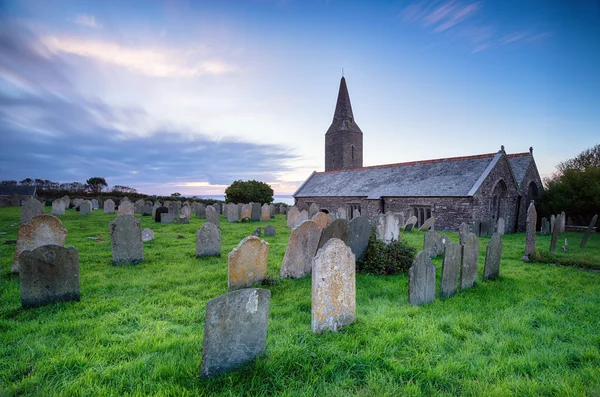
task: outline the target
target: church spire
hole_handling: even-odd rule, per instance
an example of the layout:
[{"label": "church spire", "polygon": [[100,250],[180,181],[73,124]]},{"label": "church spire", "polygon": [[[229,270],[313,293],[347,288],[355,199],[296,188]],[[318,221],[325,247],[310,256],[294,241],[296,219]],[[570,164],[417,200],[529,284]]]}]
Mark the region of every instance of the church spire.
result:
[{"label": "church spire", "polygon": [[345,78],[342,76],[340,84],[334,117],[334,121],[340,121],[344,119],[348,119],[353,120],[353,114],[352,109]]}]

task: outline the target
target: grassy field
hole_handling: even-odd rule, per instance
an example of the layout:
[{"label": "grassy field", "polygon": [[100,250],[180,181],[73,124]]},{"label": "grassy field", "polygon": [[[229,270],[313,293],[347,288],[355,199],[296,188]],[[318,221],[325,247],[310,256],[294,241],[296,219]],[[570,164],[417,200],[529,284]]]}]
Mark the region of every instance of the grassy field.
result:
[{"label": "grassy field", "polygon": [[[219,258],[201,259],[195,258],[195,233],[204,221],[194,218],[189,225],[156,225],[150,217],[141,217],[142,225],[155,231],[155,240],[145,244],[145,261],[139,265],[112,266],[108,224],[114,217],[97,211],[87,218],[70,209],[61,219],[68,231],[67,244],[75,246],[80,252],[81,301],[24,310],[20,307],[19,278],[9,272],[15,245],[1,245],[0,290],[0,396],[163,396],[230,395],[383,396],[413,395],[550,396],[600,396],[600,273],[588,270],[519,261],[524,249],[524,233],[505,236],[500,280],[481,283],[448,299],[441,299],[420,308],[407,305],[407,276],[357,275],[357,322],[335,333],[313,334],[311,330],[311,277],[280,280],[278,276],[289,233],[280,214],[271,223],[277,227],[277,236],[264,238],[270,245],[267,288],[272,291],[266,355],[235,371],[209,380],[199,379],[206,302],[227,292],[227,253],[256,228],[269,223],[228,224],[222,217],[223,255]],[[566,233],[572,250],[562,256],[594,262],[600,270],[600,234],[593,234],[585,251],[578,248],[582,233]],[[19,209],[0,207],[0,243],[17,237]],[[424,233],[415,232],[402,235],[410,244],[421,250]],[[480,279],[488,239],[481,238]],[[549,236],[538,239],[538,250],[548,250]],[[435,261],[439,283],[442,262],[438,257]],[[448,234],[456,242],[456,234]]]}]

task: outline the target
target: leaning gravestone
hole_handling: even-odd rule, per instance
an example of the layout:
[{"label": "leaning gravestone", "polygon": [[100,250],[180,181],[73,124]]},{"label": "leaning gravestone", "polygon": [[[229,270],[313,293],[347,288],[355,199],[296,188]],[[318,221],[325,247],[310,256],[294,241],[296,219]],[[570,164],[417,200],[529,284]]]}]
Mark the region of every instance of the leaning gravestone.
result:
[{"label": "leaning gravestone", "polygon": [[430,229],[434,230],[434,226],[436,218],[432,216],[423,223],[423,225],[418,229],[421,231],[426,231]]},{"label": "leaning gravestone", "polygon": [[215,224],[207,222],[196,232],[196,257],[215,256],[221,256],[221,232]]},{"label": "leaning gravestone", "polygon": [[276,234],[276,229],[273,225],[269,225],[265,227],[264,234],[265,237],[274,237]]},{"label": "leaning gravestone", "polygon": [[395,213],[389,212],[385,214],[380,214],[377,220],[376,235],[378,240],[383,241],[388,244],[393,240],[399,240],[400,238],[398,218]]},{"label": "leaning gravestone", "polygon": [[65,214],[65,210],[64,201],[60,199],[57,199],[52,202],[52,215],[56,216]]},{"label": "leaning gravestone", "polygon": [[238,206],[235,204],[230,203],[226,205],[225,209],[226,213],[227,221],[231,223],[236,223],[239,221],[239,217]]},{"label": "leaning gravestone", "polygon": [[317,251],[321,235],[321,231],[313,221],[305,221],[291,231],[280,271],[281,277],[299,278],[311,273],[312,267],[312,260]]},{"label": "leaning gravestone", "polygon": [[464,244],[464,240],[469,233],[469,226],[465,223],[463,221],[459,227],[458,235],[459,239],[459,243],[462,245]]},{"label": "leaning gravestone", "polygon": [[87,200],[84,200],[80,205],[80,215],[87,216],[91,215],[92,211],[92,205],[91,201]]},{"label": "leaning gravestone", "polygon": [[26,250],[31,251],[41,246],[48,245],[55,245],[64,246],[67,233],[60,220],[52,215],[39,215],[33,218],[27,223],[20,225],[11,269],[12,273],[19,273],[20,263],[20,254]]},{"label": "leaning gravestone", "polygon": [[424,247],[423,251],[424,251],[431,257],[436,257],[444,252],[444,245],[440,237],[435,230],[429,230],[424,237]]},{"label": "leaning gravestone", "polygon": [[160,222],[166,224],[174,223],[175,221],[175,214],[167,212],[161,213],[160,214],[157,210],[157,215],[160,215]]},{"label": "leaning gravestone", "polygon": [[442,268],[442,274],[440,286],[440,297],[449,297],[455,294],[458,288],[459,272],[460,267],[462,246],[460,244],[450,243],[445,247]]},{"label": "leaning gravestone", "polygon": [[348,244],[355,256],[357,261],[362,260],[367,249],[368,244],[371,231],[371,226],[367,217],[359,216],[351,220],[348,224],[349,229],[348,240]]},{"label": "leaning gravestone", "polygon": [[436,269],[431,260],[427,252],[421,251],[417,255],[412,265],[409,269],[408,274],[409,279],[408,298],[409,304],[418,306],[435,301],[436,283]]},{"label": "leaning gravestone", "polygon": [[142,230],[142,241],[145,242],[151,241],[154,240],[154,232],[150,229],[148,228],[146,228]]},{"label": "leaning gravestone", "polygon": [[505,233],[505,222],[503,218],[501,217],[500,217],[497,222],[496,232],[500,234],[500,235],[504,235]]},{"label": "leaning gravestone", "polygon": [[155,211],[155,222],[162,222],[162,214],[164,214],[168,213],[168,208],[166,207],[158,207]]},{"label": "leaning gravestone", "polygon": [[336,219],[328,226],[322,231],[319,243],[318,245],[318,249],[322,248],[330,239],[335,238],[342,240],[346,244],[348,243],[350,230],[349,229],[348,222],[344,219]]},{"label": "leaning gravestone", "polygon": [[262,204],[260,216],[260,221],[270,221],[271,215],[271,209],[269,205],[270,204]]},{"label": "leaning gravestone", "polygon": [[536,232],[537,214],[533,199],[529,206],[527,211],[526,226],[526,240],[525,253],[521,260],[524,261],[528,261],[530,256],[536,252]]},{"label": "leaning gravestone", "polygon": [[596,213],[592,219],[585,233],[585,235],[580,245],[581,248],[585,248],[586,245],[592,232],[593,231],[597,221],[598,216]]},{"label": "leaning gravestone", "polygon": [[206,222],[209,222],[214,224],[218,227],[220,227],[220,216],[217,212],[215,208],[212,206],[207,206],[206,211]]},{"label": "leaning gravestone", "polygon": [[319,333],[325,331],[336,331],[340,328],[353,322],[356,318],[356,300],[355,257],[350,248],[341,240],[334,238],[328,241],[317,253],[313,260],[312,271],[312,332]]},{"label": "leaning gravestone", "polygon": [[228,255],[228,288],[233,289],[244,288],[262,281],[266,278],[269,244],[254,236],[250,236],[243,239]]},{"label": "leaning gravestone", "polygon": [[311,203],[311,204],[308,209],[309,215],[310,219],[311,218],[318,212],[319,212],[319,206],[315,203]]},{"label": "leaning gravestone", "polygon": [[501,257],[502,249],[502,235],[499,233],[494,233],[486,248],[486,254],[484,267],[484,271],[483,280],[489,280],[496,279],[499,275]]},{"label": "leaning gravestone", "polygon": [[132,215],[120,215],[114,220],[109,223],[110,234],[112,253],[113,264],[117,265],[129,263],[136,263],[144,260],[144,251],[142,239],[141,221]]},{"label": "leaning gravestone", "polygon": [[35,217],[43,214],[44,212],[43,206],[41,202],[34,198],[31,198],[26,200],[21,208],[20,223],[24,224],[28,222]]},{"label": "leaning gravestone", "polygon": [[416,216],[413,216],[409,217],[405,225],[404,226],[404,231],[408,231],[407,232],[411,231],[418,220]]},{"label": "leaning gravestone", "polygon": [[115,204],[113,200],[111,199],[109,199],[104,202],[103,210],[105,214],[111,214],[115,213]]},{"label": "leaning gravestone", "polygon": [[118,215],[133,215],[134,213],[134,204],[132,203],[128,200],[121,200],[118,207]]},{"label": "leaning gravestone", "polygon": [[556,249],[557,240],[560,233],[560,228],[561,216],[560,214],[556,217],[555,221],[555,225],[552,234],[550,246],[550,253],[554,253]]},{"label": "leaning gravestone", "polygon": [[461,285],[461,289],[467,289],[472,287],[477,282],[478,272],[479,243],[479,239],[473,233],[469,233],[466,237],[462,249]]},{"label": "leaning gravestone", "polygon": [[78,252],[74,247],[67,248],[57,245],[43,245],[31,251],[27,250],[20,255],[20,287],[21,303],[23,307],[36,307],[62,301],[80,301],[79,263]]},{"label": "leaning gravestone", "polygon": [[295,227],[300,215],[300,212],[297,207],[293,206],[287,213],[287,227],[289,228],[293,228]]},{"label": "leaning gravestone", "polygon": [[252,207],[251,212],[251,221],[260,221],[261,210],[261,206],[260,203],[251,203]]},{"label": "leaning gravestone", "polygon": [[323,212],[318,212],[312,217],[312,221],[316,223],[318,227],[322,230],[327,226],[329,222],[329,218],[328,215]]},{"label": "leaning gravestone", "polygon": [[202,377],[212,377],[231,370],[244,364],[263,354],[266,348],[266,343],[271,291],[265,289],[249,288],[235,291],[222,295],[208,302],[206,307],[201,372]]}]

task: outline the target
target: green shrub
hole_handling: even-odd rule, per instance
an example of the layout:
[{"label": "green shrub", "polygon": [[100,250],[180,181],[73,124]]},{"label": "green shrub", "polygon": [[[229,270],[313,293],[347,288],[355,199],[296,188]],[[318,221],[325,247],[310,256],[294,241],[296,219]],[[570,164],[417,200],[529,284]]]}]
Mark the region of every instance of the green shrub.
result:
[{"label": "green shrub", "polygon": [[382,275],[389,275],[407,272],[412,264],[416,254],[416,249],[410,246],[403,240],[398,241],[394,240],[388,244],[376,238],[375,232],[371,232],[368,245],[364,261],[359,262],[359,271],[361,272]]}]

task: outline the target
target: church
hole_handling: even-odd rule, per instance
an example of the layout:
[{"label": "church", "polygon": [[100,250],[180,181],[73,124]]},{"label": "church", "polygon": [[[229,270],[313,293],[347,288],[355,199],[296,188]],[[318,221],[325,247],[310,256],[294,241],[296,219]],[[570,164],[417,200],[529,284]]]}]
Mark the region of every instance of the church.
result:
[{"label": "church", "polygon": [[325,171],[312,173],[293,195],[297,204],[309,206],[314,203],[327,212],[345,210],[348,220],[358,215],[373,217],[389,211],[403,213],[406,218],[415,215],[418,227],[431,217],[435,217],[436,230],[457,231],[460,223],[495,225],[499,218],[505,219],[505,233],[525,230],[527,206],[542,192],[543,185],[533,157],[533,147],[528,152],[507,154],[502,146],[499,151],[484,154],[363,167],[363,133],[355,121],[345,78],[342,76],[332,124],[325,134]]}]

